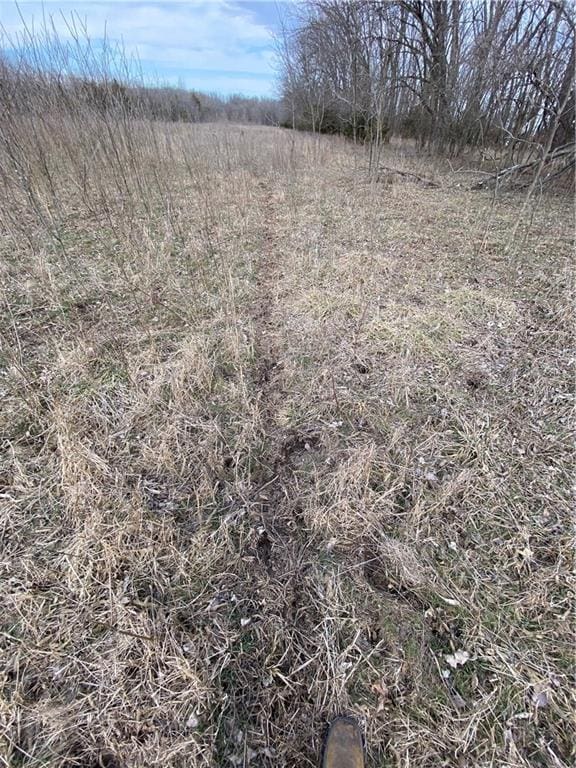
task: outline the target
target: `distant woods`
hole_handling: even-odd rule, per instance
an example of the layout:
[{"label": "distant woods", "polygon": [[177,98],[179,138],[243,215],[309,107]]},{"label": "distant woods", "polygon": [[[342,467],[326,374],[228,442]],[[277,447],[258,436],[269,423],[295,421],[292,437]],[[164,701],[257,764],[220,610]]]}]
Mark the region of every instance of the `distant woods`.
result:
[{"label": "distant woods", "polygon": [[154,87],[125,82],[113,77],[84,77],[45,70],[34,71],[18,69],[6,60],[0,60],[0,104],[5,108],[28,112],[32,99],[35,104],[41,103],[64,112],[76,113],[79,107],[88,108],[103,114],[112,111],[121,112],[127,116],[172,122],[190,122],[195,123],[224,121],[273,125],[278,124],[278,102],[272,99],[234,95],[226,97],[173,87]]},{"label": "distant woods", "polygon": [[83,22],[74,14],[65,19],[67,34],[63,35],[56,30],[50,18],[43,27],[32,29],[24,28],[18,36],[9,37],[0,30],[0,111],[25,113],[38,108],[72,114],[87,109],[93,113],[122,115],[126,117],[174,122],[210,122],[225,121],[277,125],[279,117],[279,102],[271,98],[248,97],[240,95],[222,96],[179,87],[148,84],[141,73],[138,62],[130,59],[122,48],[106,40],[92,43]]},{"label": "distant woods", "polygon": [[575,65],[573,4],[563,0],[401,0],[390,1],[364,0],[312,0],[299,8],[279,41],[284,125],[299,129],[343,134],[357,140],[384,142],[393,134],[416,139],[421,146],[440,152],[456,153],[469,146],[545,147],[548,152],[574,141],[574,73]]}]

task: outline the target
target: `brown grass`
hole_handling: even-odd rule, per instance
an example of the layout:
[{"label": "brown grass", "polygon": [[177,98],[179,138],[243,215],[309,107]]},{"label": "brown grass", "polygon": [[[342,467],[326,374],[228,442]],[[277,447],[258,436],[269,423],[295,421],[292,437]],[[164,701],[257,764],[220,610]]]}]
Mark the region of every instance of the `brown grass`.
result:
[{"label": "brown grass", "polygon": [[[570,266],[572,225],[568,201],[550,197],[538,200],[510,243],[523,198],[468,191],[460,175],[394,147],[384,162],[434,178],[442,187],[430,190],[404,179],[369,183],[363,151],[348,144],[271,129],[179,125],[154,128],[156,140],[123,149],[131,159],[124,182],[106,174],[106,155],[96,149],[83,167],[72,129],[50,145],[50,180],[31,159],[24,179],[10,181],[11,206],[2,219],[2,464],[1,760],[5,766],[316,766],[326,721],[341,711],[358,716],[364,726],[369,766],[569,766],[574,756],[570,498],[571,348]],[[446,660],[461,649],[470,659],[454,670]]]}]

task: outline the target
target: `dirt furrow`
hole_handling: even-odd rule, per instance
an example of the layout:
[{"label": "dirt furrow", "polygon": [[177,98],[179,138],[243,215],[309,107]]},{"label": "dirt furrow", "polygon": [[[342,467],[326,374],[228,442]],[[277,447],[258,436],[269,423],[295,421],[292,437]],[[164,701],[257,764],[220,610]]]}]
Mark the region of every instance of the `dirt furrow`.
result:
[{"label": "dirt furrow", "polygon": [[279,517],[284,504],[290,496],[290,478],[283,460],[283,447],[287,438],[278,427],[277,412],[285,390],[282,370],[281,349],[283,328],[277,304],[281,243],[272,226],[276,219],[276,203],[272,186],[269,181],[259,181],[258,186],[258,208],[262,225],[260,236],[261,242],[254,270],[256,293],[250,312],[253,325],[254,365],[254,397],[259,417],[260,457],[251,474],[251,505],[259,520],[260,535],[257,547],[259,556],[267,568],[271,565],[272,549],[272,539],[277,538]]}]

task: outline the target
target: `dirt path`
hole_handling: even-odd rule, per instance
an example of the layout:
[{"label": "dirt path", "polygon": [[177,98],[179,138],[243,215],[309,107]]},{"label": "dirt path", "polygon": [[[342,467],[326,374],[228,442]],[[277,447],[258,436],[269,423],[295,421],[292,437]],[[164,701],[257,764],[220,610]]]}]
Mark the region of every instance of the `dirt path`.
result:
[{"label": "dirt path", "polygon": [[254,267],[256,294],[249,311],[253,323],[254,367],[254,398],[259,417],[258,429],[261,442],[261,454],[251,477],[251,494],[253,505],[253,512],[259,520],[258,556],[267,568],[270,564],[272,549],[271,539],[275,519],[285,494],[281,457],[282,438],[276,426],[278,405],[283,391],[282,369],[279,346],[282,330],[277,309],[277,287],[280,257],[278,236],[274,234],[270,223],[275,220],[275,203],[270,183],[262,181],[258,183],[258,210],[262,220],[261,244]]},{"label": "dirt path", "polygon": [[[275,723],[287,723],[287,714],[297,711],[304,686],[298,668],[314,660],[314,647],[303,653],[300,662],[294,658],[294,647],[303,648],[304,642],[294,643],[294,636],[301,631],[307,608],[302,605],[305,573],[311,566],[310,542],[303,525],[293,462],[300,452],[306,452],[305,443],[291,428],[283,426],[280,412],[290,394],[290,386],[284,375],[283,355],[286,336],[283,311],[279,299],[279,284],[282,278],[284,241],[278,228],[280,196],[269,180],[256,181],[254,205],[258,215],[258,241],[253,266],[254,299],[243,309],[251,327],[253,358],[249,393],[255,415],[255,428],[250,451],[253,457],[245,480],[248,484],[245,500],[249,513],[250,535],[242,554],[249,564],[249,574],[242,583],[243,599],[254,613],[250,618],[254,646],[250,645],[242,663],[242,683],[229,686],[221,750],[217,758],[223,761],[241,761],[246,765],[257,755],[261,765],[272,765],[272,756],[280,744],[288,753],[299,754],[303,723],[298,716],[281,736],[274,733]],[[243,743],[235,750],[231,745],[242,732]],[[312,739],[317,736],[308,725],[306,729]],[[315,755],[315,747],[309,747],[309,754]]]},{"label": "dirt path", "polygon": [[286,332],[278,296],[283,267],[282,238],[272,224],[278,221],[278,206],[281,205],[270,181],[259,181],[258,186],[258,208],[261,218],[261,244],[254,270],[256,294],[249,311],[253,323],[254,365],[254,397],[259,417],[258,425],[261,442],[261,454],[251,476],[251,496],[253,512],[259,522],[261,533],[258,543],[259,558],[271,572],[275,568],[287,567],[286,562],[280,564],[292,547],[299,546],[296,533],[299,527],[301,511],[298,504],[298,489],[294,474],[294,464],[299,454],[306,452],[310,447],[305,437],[289,427],[282,427],[279,412],[289,395],[289,386],[285,378],[282,358]]}]

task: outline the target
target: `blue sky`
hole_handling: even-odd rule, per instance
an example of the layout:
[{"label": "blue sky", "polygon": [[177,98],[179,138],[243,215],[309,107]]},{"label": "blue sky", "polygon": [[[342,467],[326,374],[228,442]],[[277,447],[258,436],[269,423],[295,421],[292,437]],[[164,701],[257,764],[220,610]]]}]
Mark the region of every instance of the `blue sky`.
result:
[{"label": "blue sky", "polygon": [[275,71],[273,33],[291,0],[272,2],[265,0],[88,0],[76,2],[72,0],[45,0],[41,2],[22,0],[18,3],[0,0],[0,23],[8,36],[13,38],[23,27],[22,17],[29,25],[41,26],[43,16],[52,18],[59,34],[65,37],[70,34],[63,18],[75,14],[85,23],[90,39],[97,41],[103,38],[105,29],[109,41],[122,41],[126,54],[137,58],[144,76],[149,80],[222,94],[241,93],[252,96],[274,96],[276,77]]}]

